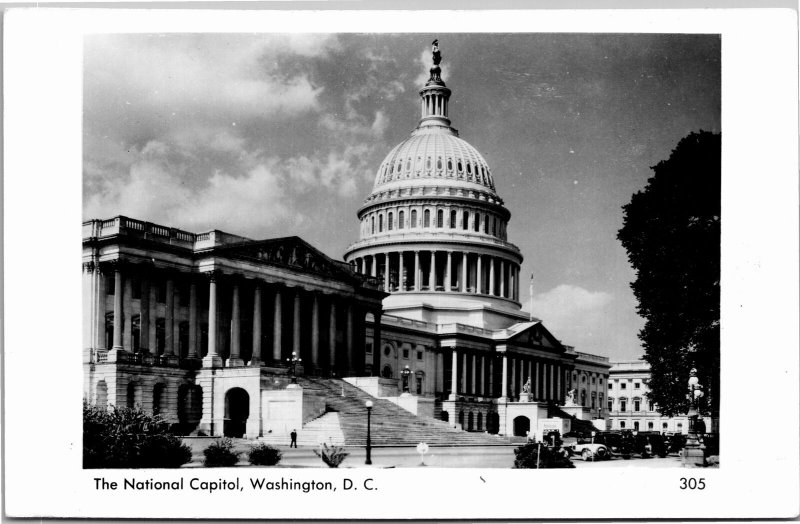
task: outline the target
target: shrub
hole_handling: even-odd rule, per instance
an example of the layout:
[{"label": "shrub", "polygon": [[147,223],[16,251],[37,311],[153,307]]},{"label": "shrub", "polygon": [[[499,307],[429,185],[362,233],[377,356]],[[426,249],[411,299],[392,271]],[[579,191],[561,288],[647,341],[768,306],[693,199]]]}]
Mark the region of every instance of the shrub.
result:
[{"label": "shrub", "polygon": [[539,469],[554,468],[575,468],[574,464],[560,452],[560,449],[534,443],[529,443],[514,450],[515,455],[514,468],[524,469],[522,468],[533,469],[537,468],[537,459]]},{"label": "shrub", "polygon": [[236,465],[239,459],[240,452],[233,451],[233,441],[229,438],[221,438],[216,440],[203,451],[204,457],[204,465],[207,467],[231,467]]},{"label": "shrub", "polygon": [[191,450],[178,437],[171,433],[170,424],[164,421],[161,417],[148,414],[140,408],[123,408],[113,407],[109,410],[91,405],[84,401],[83,410],[83,466],[88,469],[99,468],[177,468],[191,460]]},{"label": "shrub", "polygon": [[253,465],[261,465],[270,466],[278,464],[282,458],[282,454],[280,450],[276,448],[263,443],[252,445],[248,453],[248,461]]},{"label": "shrub", "polygon": [[323,462],[332,468],[337,468],[345,459],[350,454],[346,452],[344,447],[333,445],[329,446],[325,443],[323,443],[318,451],[316,448],[313,452],[324,461]]}]

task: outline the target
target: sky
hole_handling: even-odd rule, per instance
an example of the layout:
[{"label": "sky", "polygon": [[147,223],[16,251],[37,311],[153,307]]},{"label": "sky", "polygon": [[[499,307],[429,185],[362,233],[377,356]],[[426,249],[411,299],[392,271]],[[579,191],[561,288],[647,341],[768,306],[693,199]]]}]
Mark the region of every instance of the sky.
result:
[{"label": "sky", "polygon": [[636,333],[643,327],[629,283],[636,277],[615,234],[622,225],[622,206],[645,186],[655,164],[667,158],[682,137],[697,130],[720,132],[720,39],[717,35],[593,34],[118,34],[86,36],[84,47],[84,219],[121,215],[197,232],[218,229],[256,239],[298,235],[332,257],[341,259],[346,247],[359,238],[356,211],[370,193],[378,166],[391,149],[409,135],[420,118],[418,92],[429,74],[431,40],[439,38],[443,81],[451,88],[450,117],[460,136],[478,149],[489,163],[499,194],[512,214],[507,236],[523,253],[521,300],[526,311],[531,307],[528,279],[533,274],[533,312],[557,338],[581,351],[621,360],[637,358],[643,353]]}]

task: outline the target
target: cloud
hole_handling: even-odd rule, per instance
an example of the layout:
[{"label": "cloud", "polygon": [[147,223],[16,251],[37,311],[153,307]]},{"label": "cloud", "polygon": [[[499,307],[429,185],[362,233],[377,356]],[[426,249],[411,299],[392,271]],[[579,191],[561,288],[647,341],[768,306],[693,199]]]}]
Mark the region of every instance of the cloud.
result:
[{"label": "cloud", "polygon": [[292,181],[294,190],[306,192],[322,189],[344,197],[354,196],[357,192],[357,183],[361,180],[372,176],[372,167],[363,160],[370,149],[367,145],[361,144],[346,147],[341,151],[331,151],[327,155],[311,157],[302,156],[289,159],[284,166],[288,176]]},{"label": "cloud", "polygon": [[576,346],[579,351],[583,345],[597,346],[597,338],[602,338],[610,328],[605,308],[613,301],[613,296],[609,293],[601,291],[590,291],[578,286],[567,284],[562,284],[546,292],[534,295],[533,304],[533,315],[542,319],[543,323],[559,338],[567,344]]}]

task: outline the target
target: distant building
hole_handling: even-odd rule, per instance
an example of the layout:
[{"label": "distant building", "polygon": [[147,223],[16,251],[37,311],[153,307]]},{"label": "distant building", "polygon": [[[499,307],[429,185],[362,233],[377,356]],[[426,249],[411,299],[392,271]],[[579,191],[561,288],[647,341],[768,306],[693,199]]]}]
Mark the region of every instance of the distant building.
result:
[{"label": "distant building", "polygon": [[[657,410],[658,406],[653,403],[648,397],[649,390],[648,383],[650,376],[650,364],[642,360],[612,362],[607,392],[607,408],[609,429],[618,430],[624,429],[642,431],[652,431],[687,434],[689,429],[689,422],[686,415],[671,417],[662,416]],[[704,418],[707,428],[711,428],[711,418]]]}]

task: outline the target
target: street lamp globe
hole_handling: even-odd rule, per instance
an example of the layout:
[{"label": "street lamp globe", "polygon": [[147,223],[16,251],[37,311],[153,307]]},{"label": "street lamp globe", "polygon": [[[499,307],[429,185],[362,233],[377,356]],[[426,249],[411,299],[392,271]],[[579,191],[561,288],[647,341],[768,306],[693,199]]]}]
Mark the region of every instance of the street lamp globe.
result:
[{"label": "street lamp globe", "polygon": [[367,409],[371,409],[373,406],[373,402],[371,400],[367,400],[365,404],[365,405]]}]

